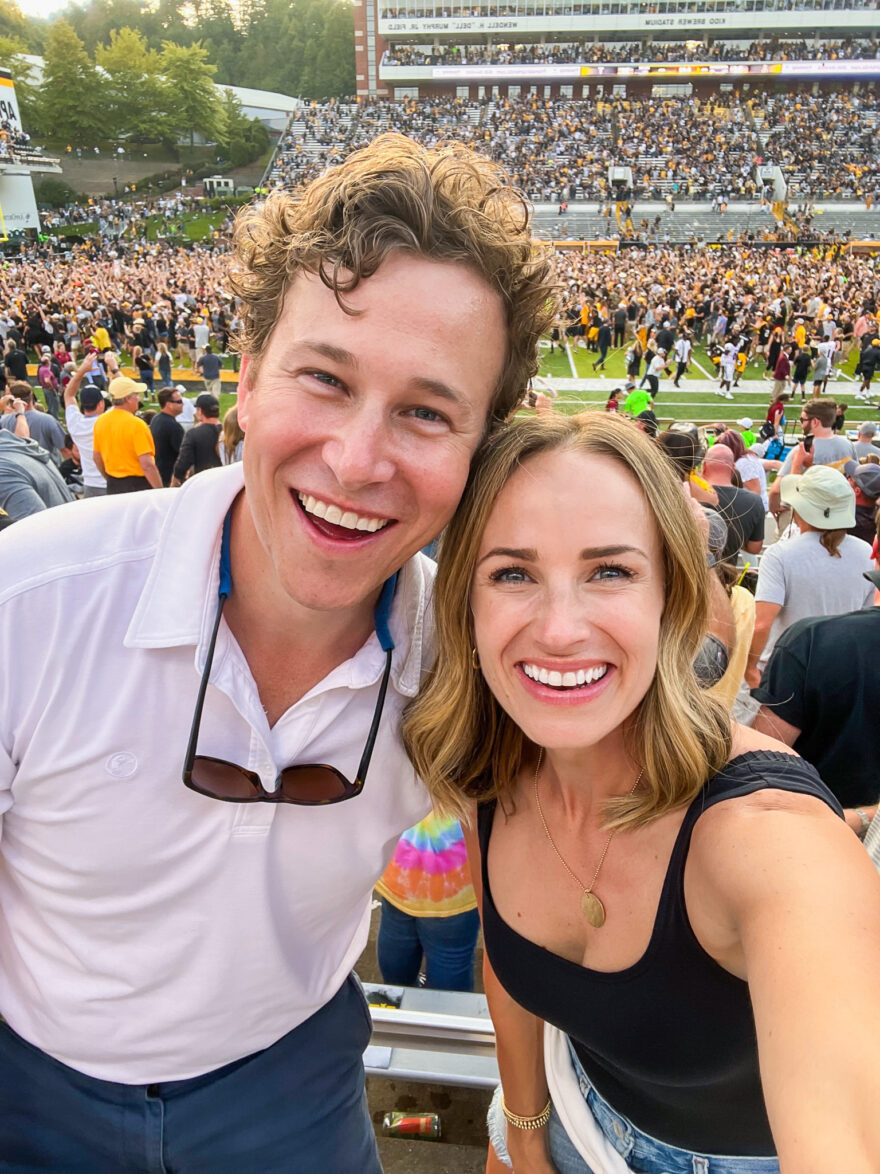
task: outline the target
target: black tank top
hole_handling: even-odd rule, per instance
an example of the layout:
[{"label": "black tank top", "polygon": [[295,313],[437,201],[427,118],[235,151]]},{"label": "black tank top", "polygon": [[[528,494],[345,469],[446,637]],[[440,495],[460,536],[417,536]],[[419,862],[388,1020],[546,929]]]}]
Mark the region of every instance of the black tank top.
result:
[{"label": "black tank top", "polygon": [[497,977],[512,998],[529,1011],[567,1033],[588,1076],[602,1096],[639,1129],[673,1146],[708,1154],[773,1156],[775,1152],[760,1084],[755,1027],[747,983],[724,970],[701,948],[690,926],[684,899],[684,869],[694,825],[702,812],[718,802],[770,788],[816,796],[841,815],[841,808],[812,767],[797,757],[774,751],[751,751],[735,759],[709,781],[689,807],[673,847],[649,944],[640,961],[621,971],[609,973],[587,969],[525,939],[502,920],[492,899],[486,862],[496,801],[481,804],[478,815],[483,887],[483,927],[486,951]]}]

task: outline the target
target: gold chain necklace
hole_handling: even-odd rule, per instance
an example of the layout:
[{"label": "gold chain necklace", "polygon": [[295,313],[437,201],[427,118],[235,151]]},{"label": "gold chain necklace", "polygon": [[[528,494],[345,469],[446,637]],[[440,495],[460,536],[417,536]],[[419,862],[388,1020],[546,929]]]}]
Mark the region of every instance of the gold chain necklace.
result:
[{"label": "gold chain necklace", "polygon": [[[617,829],[613,829],[609,834],[589,886],[585,887],[567,863],[557,847],[549,830],[541,805],[538,787],[538,778],[543,759],[543,748],[541,748],[534,774],[534,790],[537,809],[546,836],[555,853],[570,876],[584,891],[581,901],[581,910],[588,923],[595,928],[602,927],[606,919],[606,913],[603,903],[593,891],[593,889]],[[644,774],[644,767],[636,779],[627,797],[631,797]]]}]

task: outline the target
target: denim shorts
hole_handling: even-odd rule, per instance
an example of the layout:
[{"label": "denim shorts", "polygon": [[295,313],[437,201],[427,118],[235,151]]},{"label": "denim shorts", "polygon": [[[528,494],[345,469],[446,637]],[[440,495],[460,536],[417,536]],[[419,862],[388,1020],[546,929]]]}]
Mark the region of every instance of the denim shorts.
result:
[{"label": "denim shorts", "polygon": [[[614,1110],[599,1094],[591,1083],[569,1041],[569,1052],[581,1092],[601,1131],[635,1174],[779,1174],[779,1160],[775,1157],[730,1156],[703,1154],[669,1145],[639,1130],[625,1117]],[[548,1128],[550,1156],[559,1174],[602,1174],[588,1167],[567,1134],[553,1107]],[[501,1107],[501,1090],[499,1086],[490,1106],[488,1117],[488,1131],[491,1144],[501,1161],[512,1167],[506,1146],[506,1122]]]}]

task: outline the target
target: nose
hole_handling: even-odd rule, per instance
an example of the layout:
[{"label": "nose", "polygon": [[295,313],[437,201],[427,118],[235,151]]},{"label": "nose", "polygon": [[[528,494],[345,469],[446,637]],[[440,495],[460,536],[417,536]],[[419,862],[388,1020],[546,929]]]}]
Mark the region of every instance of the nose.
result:
[{"label": "nose", "polygon": [[321,456],[342,489],[354,490],[390,481],[395,474],[396,464],[392,454],[393,440],[388,422],[381,413],[364,410],[350,413],[335,426],[333,435],[325,441]]},{"label": "nose", "polygon": [[574,585],[548,585],[537,599],[533,627],[534,636],[543,650],[552,655],[571,655],[582,650],[591,630],[586,602],[581,592],[577,591]]}]

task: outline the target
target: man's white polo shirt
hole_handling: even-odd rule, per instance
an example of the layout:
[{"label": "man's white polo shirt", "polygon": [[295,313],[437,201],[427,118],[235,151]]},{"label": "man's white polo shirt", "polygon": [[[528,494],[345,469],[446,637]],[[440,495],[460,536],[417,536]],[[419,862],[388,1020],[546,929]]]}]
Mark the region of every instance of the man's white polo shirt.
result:
[{"label": "man's white polo shirt", "polygon": [[[30,518],[6,532],[0,574],[0,642],[7,667],[0,680],[0,1012],[21,1037],[73,1068],[108,1081],[141,1084],[194,1077],[266,1047],[318,1010],[336,993],[367,941],[371,887],[388,863],[399,833],[425,816],[430,804],[398,741],[401,709],[417,689],[427,651],[425,622],[432,563],[418,555],[400,573],[390,624],[395,650],[385,710],[364,792],[354,800],[316,809],[269,803],[229,804],[203,797],[182,785],[181,772],[206,646],[216,608],[221,520],[243,484],[241,464],[203,473],[180,489],[92,499]],[[375,635],[269,728],[248,666],[224,621],[220,630],[199,739],[199,752],[230,759],[259,773],[265,787],[273,789],[278,769],[297,762],[329,762],[353,778],[371,721],[385,659]]]}]

